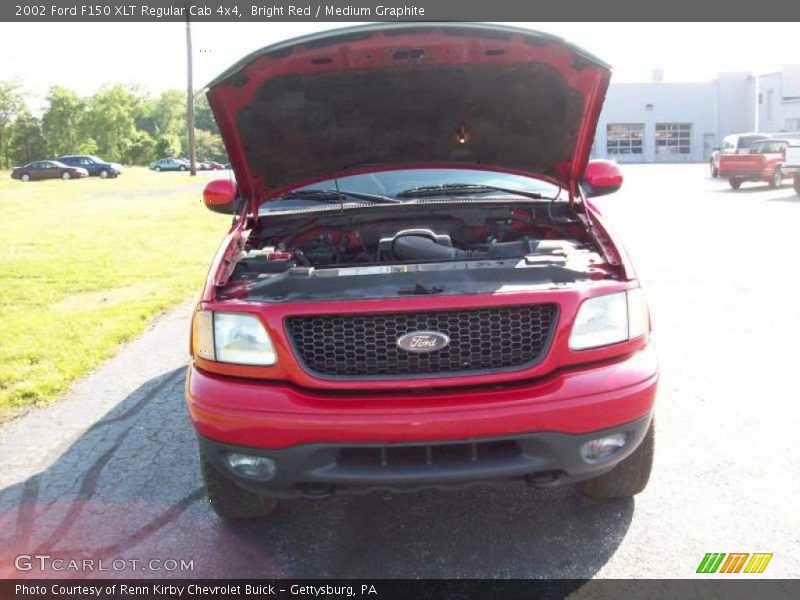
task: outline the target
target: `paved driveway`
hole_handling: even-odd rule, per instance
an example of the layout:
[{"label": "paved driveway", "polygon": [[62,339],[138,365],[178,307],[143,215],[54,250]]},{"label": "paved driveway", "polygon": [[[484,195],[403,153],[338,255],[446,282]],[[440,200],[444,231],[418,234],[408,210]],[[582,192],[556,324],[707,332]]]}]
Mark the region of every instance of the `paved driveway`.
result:
[{"label": "paved driveway", "polygon": [[[798,453],[800,290],[797,277],[800,199],[788,185],[778,190],[753,185],[732,193],[724,182],[708,179],[704,165],[640,165],[627,167],[625,191],[596,201],[625,241],[649,293],[663,375],[658,408],[657,460],[651,486],[634,500],[595,503],[576,496],[571,488],[540,490],[519,487],[391,496],[381,494],[284,503],[268,522],[234,526],[218,520],[203,499],[194,439],[182,399],[189,304],[166,315],[57,404],[0,426],[0,452],[3,457],[0,498],[0,576],[41,575],[38,571],[15,572],[13,556],[48,553],[52,558],[91,560],[133,576],[280,577],[690,577],[705,552],[774,552],[766,576],[800,577]],[[169,571],[169,559],[193,561],[191,572]],[[114,576],[114,570],[86,574]]]}]

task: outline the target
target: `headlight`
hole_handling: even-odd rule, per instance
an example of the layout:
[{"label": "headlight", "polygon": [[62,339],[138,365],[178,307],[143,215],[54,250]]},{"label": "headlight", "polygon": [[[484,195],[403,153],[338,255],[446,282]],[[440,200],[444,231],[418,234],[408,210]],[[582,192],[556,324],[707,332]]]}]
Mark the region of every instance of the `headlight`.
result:
[{"label": "headlight", "polygon": [[648,310],[642,289],[636,289],[590,298],[584,301],[577,314],[570,337],[569,345],[572,350],[580,350],[605,346],[633,339],[645,334],[649,329]]},{"label": "headlight", "polygon": [[219,362],[248,365],[268,366],[276,363],[277,359],[274,347],[269,336],[258,318],[253,315],[238,313],[226,313],[206,311],[198,311],[194,317],[193,346],[195,355],[205,359]]}]

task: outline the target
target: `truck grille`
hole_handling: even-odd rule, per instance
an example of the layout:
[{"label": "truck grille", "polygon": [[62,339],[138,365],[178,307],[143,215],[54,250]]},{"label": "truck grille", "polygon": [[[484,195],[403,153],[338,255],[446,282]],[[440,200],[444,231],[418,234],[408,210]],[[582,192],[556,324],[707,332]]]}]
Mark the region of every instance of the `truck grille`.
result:
[{"label": "truck grille", "polygon": [[[309,371],[326,376],[362,377],[379,376],[413,376],[431,374],[502,370],[531,365],[544,356],[553,332],[558,310],[555,304],[522,305],[462,310],[305,316],[287,318],[288,332],[300,360]],[[446,334],[451,340],[447,347],[428,353],[412,353],[398,347],[397,339],[405,334],[416,331],[433,331]]]}]

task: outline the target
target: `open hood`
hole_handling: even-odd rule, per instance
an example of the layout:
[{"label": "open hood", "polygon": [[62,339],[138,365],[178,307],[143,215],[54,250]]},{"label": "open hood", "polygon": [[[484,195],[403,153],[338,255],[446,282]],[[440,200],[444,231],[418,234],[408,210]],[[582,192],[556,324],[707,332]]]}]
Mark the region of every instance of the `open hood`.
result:
[{"label": "open hood", "polygon": [[610,77],[609,67],[589,54],[556,37],[523,29],[494,25],[447,23],[405,23],[373,25],[325,32],[270,46],[251,54],[209,84],[207,94],[243,195],[254,212],[261,203],[288,189],[341,175],[387,168],[420,167],[454,167],[485,168],[554,178],[573,193],[587,164],[597,122]]}]

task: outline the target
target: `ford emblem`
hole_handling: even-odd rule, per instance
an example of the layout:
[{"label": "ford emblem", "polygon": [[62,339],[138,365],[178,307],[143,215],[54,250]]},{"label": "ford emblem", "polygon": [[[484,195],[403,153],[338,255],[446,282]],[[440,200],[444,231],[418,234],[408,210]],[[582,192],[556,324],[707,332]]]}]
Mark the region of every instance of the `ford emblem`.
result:
[{"label": "ford emblem", "polygon": [[397,345],[404,350],[408,352],[419,353],[425,353],[437,351],[449,345],[450,339],[447,335],[439,332],[429,331],[417,331],[408,333],[398,338]]}]

